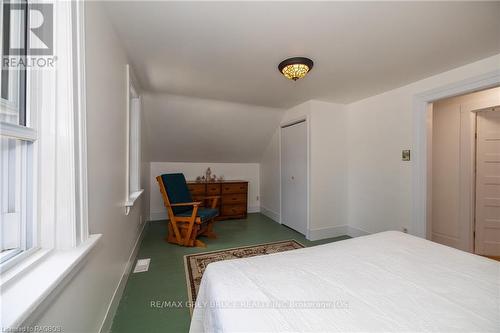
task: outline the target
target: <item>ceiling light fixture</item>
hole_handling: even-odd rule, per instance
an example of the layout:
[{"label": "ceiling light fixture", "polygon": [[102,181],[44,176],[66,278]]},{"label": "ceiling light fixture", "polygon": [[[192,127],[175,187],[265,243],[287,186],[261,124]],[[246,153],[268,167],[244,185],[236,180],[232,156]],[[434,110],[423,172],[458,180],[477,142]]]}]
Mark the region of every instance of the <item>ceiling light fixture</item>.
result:
[{"label": "ceiling light fixture", "polygon": [[311,59],[303,57],[292,57],[294,58],[289,58],[281,62],[278,66],[279,71],[287,78],[295,81],[306,76],[307,73],[311,70],[313,66],[313,62]]}]

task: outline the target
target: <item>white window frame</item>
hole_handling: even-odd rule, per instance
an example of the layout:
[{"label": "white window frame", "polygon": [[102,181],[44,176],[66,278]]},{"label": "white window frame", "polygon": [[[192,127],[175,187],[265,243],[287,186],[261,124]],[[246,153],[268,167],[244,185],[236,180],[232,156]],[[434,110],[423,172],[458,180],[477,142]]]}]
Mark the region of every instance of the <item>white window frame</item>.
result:
[{"label": "white window frame", "polygon": [[126,172],[127,176],[126,183],[126,189],[125,214],[128,215],[135,202],[142,194],[144,190],[141,186],[141,103],[142,101],[132,77],[130,65],[126,65],[126,85],[127,89],[126,96],[127,100],[126,104],[127,132],[127,139],[126,143],[127,149],[127,163]]},{"label": "white window frame", "polygon": [[[53,0],[54,20],[54,54],[57,58],[56,69],[29,70],[27,82],[27,107],[33,129],[18,134],[12,126],[2,125],[2,136],[6,133],[15,137],[31,135],[34,141],[35,160],[34,193],[37,200],[33,200],[37,242],[36,247],[13,264],[9,262],[10,267],[1,267],[0,276],[0,296],[2,300],[0,327],[11,328],[29,325],[47,304],[51,294],[58,292],[84,263],[84,259],[102,235],[89,235],[87,205],[86,137],[85,68],[84,1],[61,1]],[[44,117],[35,117],[42,112]]]},{"label": "white window frame", "polygon": [[[2,110],[0,116],[0,133],[3,138],[13,139],[23,144],[16,150],[15,165],[16,178],[15,183],[15,212],[7,213],[4,206],[8,203],[3,192],[6,188],[2,188],[2,205],[1,219],[17,219],[18,237],[19,247],[8,252],[5,256],[6,261],[0,263],[0,270],[8,269],[37,250],[38,240],[36,236],[37,226],[33,219],[36,207],[35,200],[34,185],[36,165],[36,147],[38,136],[36,122],[36,115],[30,116],[30,111],[26,105],[23,111],[25,124],[20,125],[20,93],[19,88],[20,72],[15,69],[9,72],[8,85],[8,95],[7,99],[0,98],[0,106]],[[11,20],[9,27],[10,38],[20,35],[20,42],[24,42],[24,17],[16,22]],[[2,158],[4,164],[1,169],[3,173],[8,172],[11,166],[5,164],[5,155]],[[2,181],[10,182],[8,175],[2,174]],[[2,220],[2,237],[7,236],[3,233],[6,221]],[[3,2],[0,8],[0,16],[3,20]],[[0,44],[3,45],[3,30],[0,34]],[[27,99],[29,93],[26,86],[23,90]],[[17,118],[15,124],[8,117]],[[13,4],[21,4],[17,1],[12,1]],[[7,155],[5,151],[0,152]]]},{"label": "white window frame", "polygon": [[[8,98],[4,99],[0,97],[0,105],[4,110],[9,111],[12,115],[16,115],[18,106],[19,96],[17,87],[18,85],[19,75],[9,75],[8,81],[9,85],[8,92]],[[16,30],[10,31],[10,35],[11,34],[17,35],[22,29],[21,24],[23,23],[21,22],[18,23],[20,24],[11,26]],[[0,10],[0,17],[3,21],[3,3],[1,3]],[[3,33],[0,33],[0,49],[3,44]],[[17,2],[12,1],[13,4]]]}]

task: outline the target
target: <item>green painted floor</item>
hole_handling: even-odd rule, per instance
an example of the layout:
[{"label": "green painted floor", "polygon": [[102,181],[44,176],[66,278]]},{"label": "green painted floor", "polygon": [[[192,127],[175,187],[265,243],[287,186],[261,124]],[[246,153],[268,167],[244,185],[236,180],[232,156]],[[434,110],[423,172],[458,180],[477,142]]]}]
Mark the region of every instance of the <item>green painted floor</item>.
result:
[{"label": "green painted floor", "polygon": [[294,239],[306,246],[312,246],[350,238],[345,236],[312,242],[305,239],[303,235],[277,223],[259,213],[249,214],[247,219],[241,220],[230,220],[217,222],[214,228],[218,238],[210,240],[206,238],[201,239],[207,244],[207,248],[188,248],[170,244],[164,241],[166,230],[166,221],[149,222],[138,253],[138,258],[152,258],[148,272],[131,274],[128,280],[112,325],[112,333],[141,332],[173,332],[180,333],[189,331],[190,313],[188,308],[162,307],[151,306],[151,302],[184,302],[188,301],[183,260],[183,255],[248,245],[252,245],[282,240]]}]

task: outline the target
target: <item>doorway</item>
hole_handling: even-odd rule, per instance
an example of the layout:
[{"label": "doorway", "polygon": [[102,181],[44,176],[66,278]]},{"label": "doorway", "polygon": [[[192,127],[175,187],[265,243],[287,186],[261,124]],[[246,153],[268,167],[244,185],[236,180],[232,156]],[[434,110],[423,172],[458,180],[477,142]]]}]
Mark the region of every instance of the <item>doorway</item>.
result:
[{"label": "doorway", "polygon": [[299,232],[307,236],[308,206],[307,202],[308,198],[307,192],[308,186],[308,139],[307,120],[303,119],[283,126],[281,128],[281,223]]},{"label": "doorway", "polygon": [[[500,203],[494,209],[495,200],[492,196],[497,189],[500,193],[500,184],[496,187],[489,182],[481,186],[479,182],[483,177],[478,173],[485,169],[490,173],[500,167],[500,163],[491,161],[491,157],[500,146],[500,139],[495,146],[495,135],[490,133],[498,129],[489,121],[481,121],[486,108],[492,108],[500,102],[500,87],[436,101],[432,103],[429,113],[430,128],[429,132],[428,171],[428,199],[427,238],[439,243],[470,252],[492,255],[500,255]],[[489,244],[486,251],[477,246],[478,242],[485,244]],[[488,149],[488,153],[482,157],[480,150]],[[483,197],[483,201],[475,202],[479,195]],[[488,135],[488,141],[481,139],[484,135]],[[475,223],[482,218],[482,224]],[[484,234],[490,237],[486,241]],[[476,229],[481,225],[482,231]],[[496,200],[500,202],[500,194]],[[486,157],[488,161],[481,162]],[[478,155],[476,164],[476,150]]]}]

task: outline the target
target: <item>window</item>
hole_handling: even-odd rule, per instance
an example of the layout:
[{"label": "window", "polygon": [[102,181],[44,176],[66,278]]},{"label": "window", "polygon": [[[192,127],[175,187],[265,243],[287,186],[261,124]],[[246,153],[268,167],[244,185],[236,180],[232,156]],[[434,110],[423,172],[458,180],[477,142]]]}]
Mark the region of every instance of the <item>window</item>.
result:
[{"label": "window", "polygon": [[140,131],[141,125],[141,99],[136,88],[133,83],[131,75],[130,66],[127,65],[126,69],[127,85],[128,89],[127,94],[127,102],[128,136],[128,179],[127,200],[125,205],[126,209],[126,214],[128,214],[135,201],[143,192],[140,182],[141,176],[140,170],[141,166],[141,135]]},{"label": "window", "polygon": [[65,283],[84,262],[84,258],[99,240],[100,235],[88,235],[87,208],[84,43],[84,1],[42,1],[0,0],[0,42],[2,57],[0,72],[0,296],[2,304],[2,327],[18,327],[35,311],[41,311],[38,307],[60,284]]},{"label": "window", "polygon": [[[37,246],[34,232],[35,226],[33,192],[34,160],[34,147],[36,143],[37,133],[30,110],[26,106],[26,68],[22,66],[11,67],[6,65],[3,60],[12,56],[10,50],[13,45],[21,46],[25,53],[16,54],[16,58],[26,57],[26,37],[28,13],[26,10],[11,10],[7,3],[2,2],[0,13],[2,20],[0,39],[2,62],[0,74],[0,205],[0,265]],[[26,3],[19,3],[20,7],[26,9]]]}]

